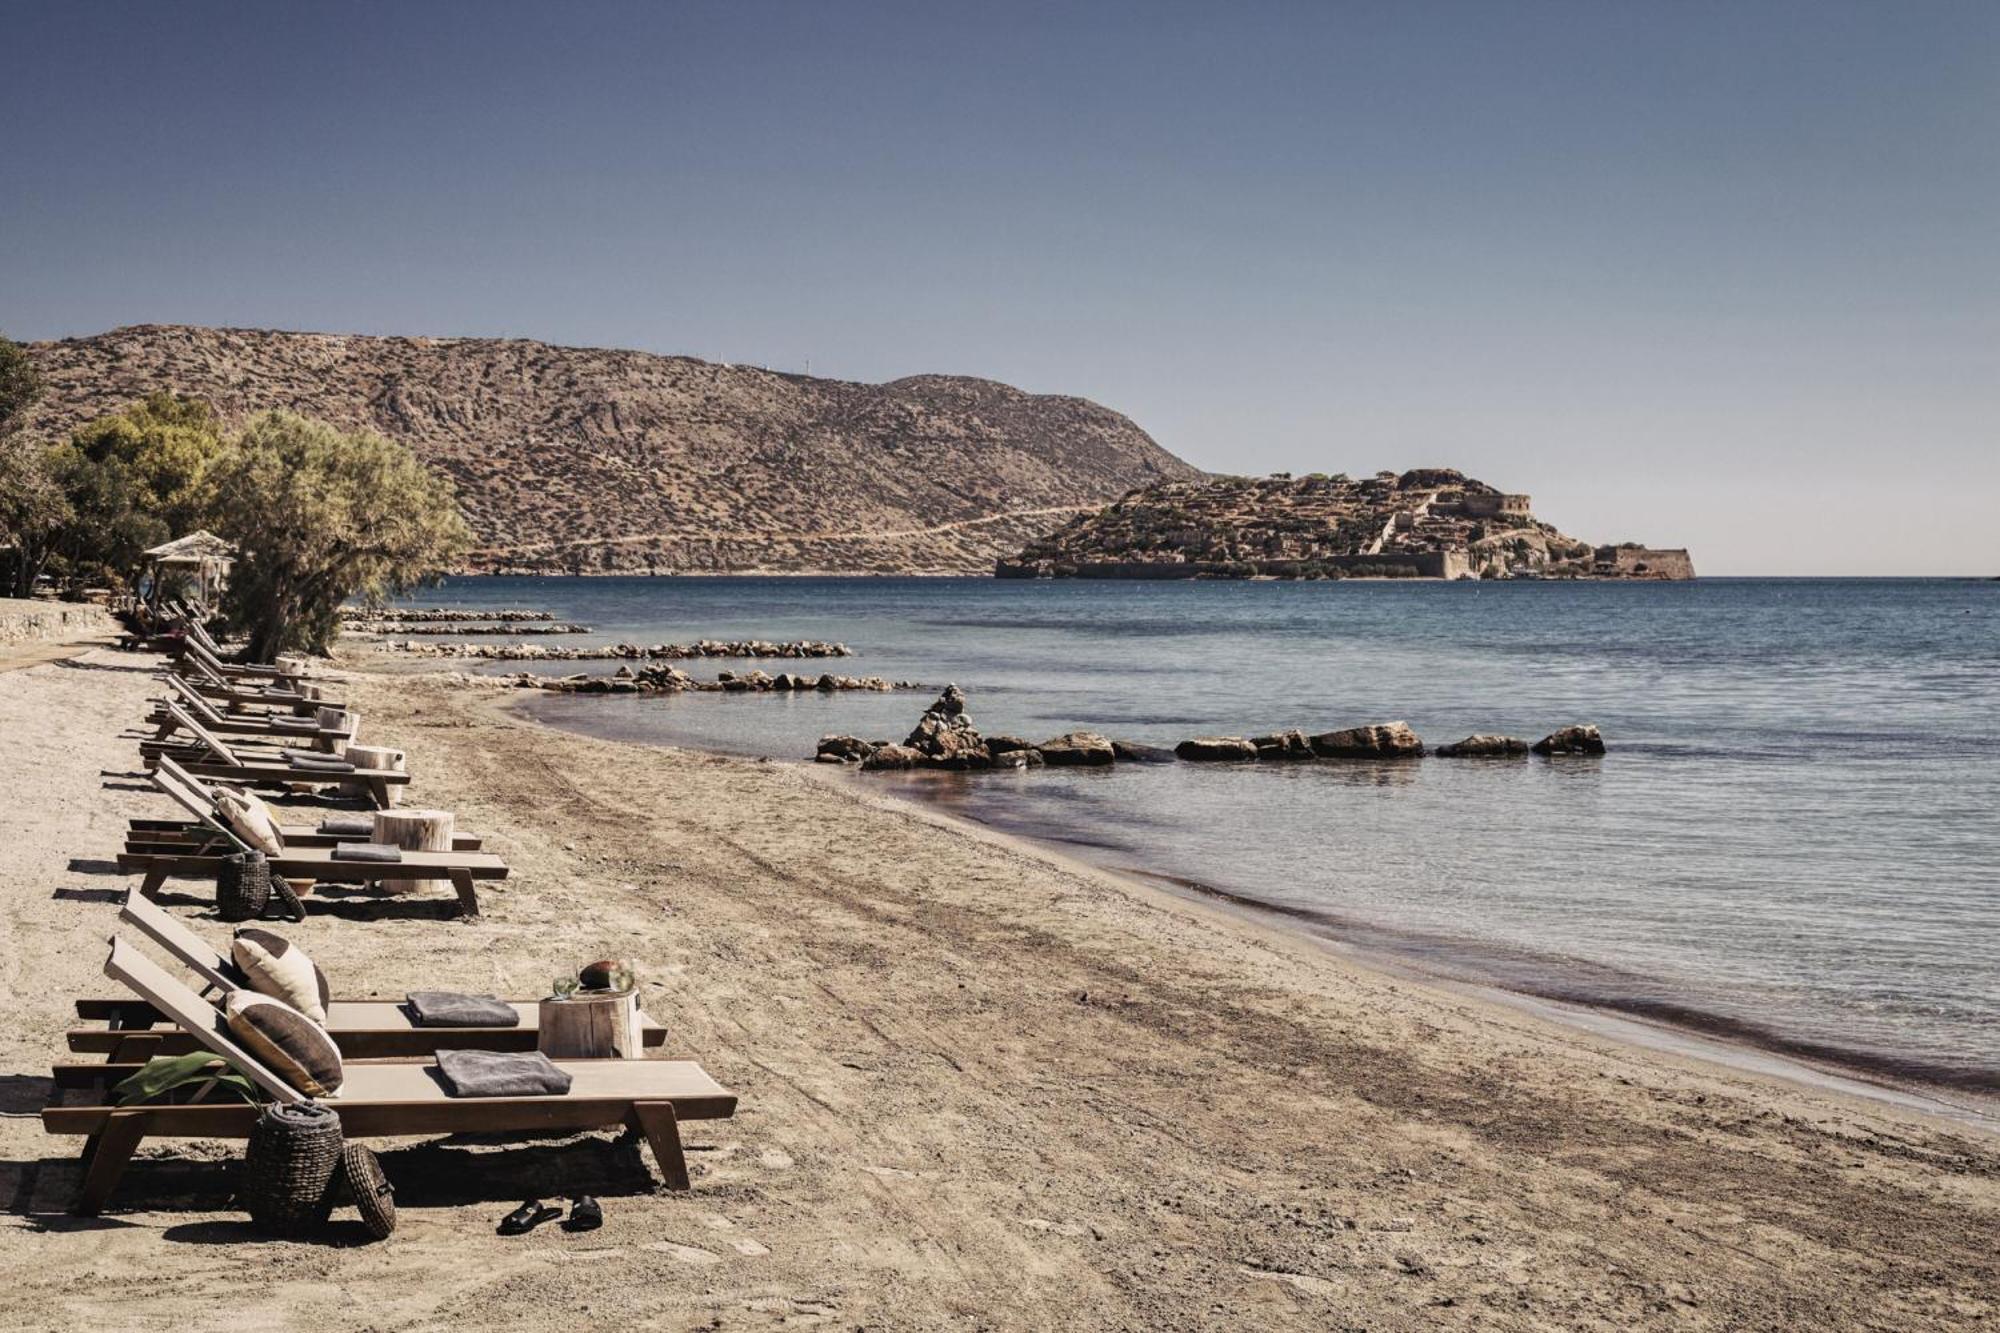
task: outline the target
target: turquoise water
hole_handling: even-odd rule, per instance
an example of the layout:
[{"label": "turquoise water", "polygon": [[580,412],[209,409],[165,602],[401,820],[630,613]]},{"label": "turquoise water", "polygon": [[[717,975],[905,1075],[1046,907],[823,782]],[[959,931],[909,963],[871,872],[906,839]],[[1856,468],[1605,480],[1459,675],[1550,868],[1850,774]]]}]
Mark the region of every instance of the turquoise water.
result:
[{"label": "turquoise water", "polygon": [[[859,653],[834,669],[963,686],[978,727],[1039,738],[1080,726],[1166,746],[1188,736],[1406,719],[1433,745],[1484,730],[1534,738],[1573,720],[1601,724],[1612,750],[1604,759],[1156,767],[855,778],[1010,830],[1061,841],[1108,865],[1149,869],[1284,910],[1303,927],[1521,990],[1649,1013],[1912,1078],[1990,1090],[2000,1087],[2000,583],[1945,580],[1710,580],[1681,584],[1203,583],[999,582],[987,579],[461,579],[421,603],[542,607],[599,631],[582,639],[838,638]],[[619,737],[805,759],[828,731],[901,739],[928,695],[538,697],[537,714],[559,725]],[[693,663],[698,675],[737,664]]]}]

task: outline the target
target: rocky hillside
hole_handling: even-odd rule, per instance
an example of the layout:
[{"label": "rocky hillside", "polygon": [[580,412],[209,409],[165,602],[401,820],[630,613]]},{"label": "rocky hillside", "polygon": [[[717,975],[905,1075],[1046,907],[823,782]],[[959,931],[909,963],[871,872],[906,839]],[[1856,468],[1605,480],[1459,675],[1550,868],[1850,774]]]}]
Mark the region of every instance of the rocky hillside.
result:
[{"label": "rocky hillside", "polygon": [[1407,577],[1692,578],[1687,552],[1655,550],[1634,545],[1595,546],[1563,534],[1532,515],[1530,496],[1506,493],[1451,469],[1422,469],[1402,473],[1382,472],[1358,481],[1346,476],[1217,477],[1168,481],[1136,490],[1096,514],[1078,516],[995,567],[1002,577]]},{"label": "rocky hillside", "polygon": [[480,542],[475,565],[492,570],[987,572],[996,559],[1077,512],[1094,509],[1138,485],[1199,475],[1122,415],[1082,399],[1029,394],[991,381],[931,375],[872,386],[630,351],[566,348],[521,340],[371,337],[169,326],[140,326],[29,347],[49,385],[29,428],[55,433],[163,387],[207,398],[232,422],[264,408],[286,408],[396,437],[454,477]]}]

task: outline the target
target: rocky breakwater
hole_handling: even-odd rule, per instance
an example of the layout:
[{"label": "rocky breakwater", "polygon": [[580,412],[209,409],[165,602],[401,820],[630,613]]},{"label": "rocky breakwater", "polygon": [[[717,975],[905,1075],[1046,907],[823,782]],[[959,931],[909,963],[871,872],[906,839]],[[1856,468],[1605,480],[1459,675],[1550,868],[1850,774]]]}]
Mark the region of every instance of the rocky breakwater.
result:
[{"label": "rocky breakwater", "polygon": [[787,693],[896,690],[922,688],[918,683],[906,681],[892,682],[879,676],[859,677],[826,673],[719,672],[714,681],[702,681],[683,669],[660,664],[635,671],[624,665],[611,675],[576,675],[557,677],[524,672],[502,679],[513,686],[570,694],[620,695],[701,692],[738,693]]},{"label": "rocky breakwater", "polygon": [[518,609],[481,610],[450,608],[404,608],[382,609],[358,606],[341,607],[339,614],[343,623],[352,626],[359,623],[378,622],[415,623],[489,621],[522,622],[549,622],[555,620],[554,613],[544,610]]},{"label": "rocky breakwater", "polygon": [[392,635],[480,636],[530,635],[537,636],[558,636],[590,633],[592,627],[585,624],[548,621],[518,622],[480,620],[469,622],[427,621],[350,621],[346,627],[356,633]]},{"label": "rocky breakwater", "polygon": [[[1392,721],[1314,734],[1296,728],[1257,736],[1210,735],[1186,739],[1171,750],[1106,737],[1091,731],[1074,731],[1037,743],[1006,734],[983,737],[972,724],[963,691],[951,684],[920,718],[917,727],[900,743],[841,735],[824,735],[817,744],[816,762],[859,765],[869,771],[927,768],[954,770],[1111,765],[1115,763],[1403,761],[1424,757],[1426,746],[1406,721]],[[1559,729],[1533,745],[1508,736],[1478,734],[1436,750],[1440,757],[1602,755],[1606,748],[1596,726],[1574,725]]]},{"label": "rocky breakwater", "polygon": [[1192,762],[1246,761],[1308,761],[1318,759],[1399,759],[1420,757],[1426,752],[1422,741],[1404,721],[1394,721],[1311,735],[1297,729],[1252,737],[1230,736],[1203,736],[1181,742],[1173,751],[1178,758]]},{"label": "rocky breakwater", "polygon": [[692,644],[663,644],[643,645],[628,643],[579,646],[551,646],[536,644],[458,644],[409,641],[387,643],[389,648],[419,656],[521,661],[656,660],[681,660],[719,658],[802,660],[847,657],[855,654],[845,644],[814,641],[724,641],[702,640]]}]

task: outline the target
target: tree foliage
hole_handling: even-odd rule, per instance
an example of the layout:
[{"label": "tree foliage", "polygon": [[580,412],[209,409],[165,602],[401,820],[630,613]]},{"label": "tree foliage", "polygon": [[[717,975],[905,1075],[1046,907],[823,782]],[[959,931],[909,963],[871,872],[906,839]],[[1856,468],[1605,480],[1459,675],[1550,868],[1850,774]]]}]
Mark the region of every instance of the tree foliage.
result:
[{"label": "tree foliage", "polygon": [[42,387],[38,372],[24,348],[0,335],[0,440],[16,429],[26,412],[40,396]]},{"label": "tree foliage", "polygon": [[213,468],[208,491],[214,529],[239,547],[226,607],[235,625],[249,634],[249,659],[264,662],[280,651],[325,652],[338,630],[338,606],[352,597],[377,600],[423,585],[466,553],[472,540],[449,480],[423,466],[405,446],[367,430],[348,433],[295,414],[271,411],[252,419]]},{"label": "tree foliage", "polygon": [[14,434],[26,412],[41,395],[41,380],[24,349],[0,336],[0,546],[8,547],[7,579],[0,586],[0,594],[29,597],[45,563],[54,534],[69,516],[69,507],[46,450]]},{"label": "tree foliage", "polygon": [[137,577],[145,550],[205,524],[207,472],[225,451],[219,420],[206,401],[161,392],[121,412],[88,423],[52,451],[52,465],[73,510],[53,543],[71,580],[127,584]]}]

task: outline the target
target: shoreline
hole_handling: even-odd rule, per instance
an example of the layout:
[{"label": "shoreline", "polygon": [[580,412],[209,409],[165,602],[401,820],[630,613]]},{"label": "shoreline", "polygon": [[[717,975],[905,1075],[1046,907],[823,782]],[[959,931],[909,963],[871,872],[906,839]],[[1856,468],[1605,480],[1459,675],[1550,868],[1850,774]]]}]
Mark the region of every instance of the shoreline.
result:
[{"label": "shoreline", "polygon": [[[1582,995],[1530,989],[1479,976],[1474,966],[1457,973],[1444,961],[1344,937],[1339,932],[1357,929],[1378,937],[1411,938],[1390,928],[1362,927],[1331,914],[1283,906],[1165,870],[1101,863],[1072,849],[1124,850],[1020,831],[967,814],[944,810],[925,797],[865,791],[858,774],[844,770],[822,773],[817,765],[795,760],[777,760],[829,784],[852,782],[864,800],[904,806],[960,831],[1001,840],[1048,859],[1104,875],[1138,893],[1163,894],[1181,908],[1212,904],[1232,917],[1326,949],[1345,963],[1451,992],[1474,996],[1649,1051],[1684,1055],[1740,1072],[1751,1072],[1819,1090],[1883,1103],[2000,1137],[2000,1099],[1987,1095],[1983,1085],[1964,1086],[1900,1075],[1895,1068],[1871,1066],[1864,1056],[1827,1052],[1687,1006],[1665,1014]],[[674,746],[739,761],[758,761],[762,757],[695,746]],[[540,726],[565,730],[535,717],[522,705],[520,714]]]},{"label": "shoreline", "polygon": [[[964,779],[963,774],[903,775],[893,791],[871,790],[866,778],[846,768],[830,771],[810,762],[674,740],[663,742],[606,737],[616,743],[686,751],[734,761],[782,764],[861,799],[904,809],[973,835],[1000,839],[1040,856],[1102,875],[1141,893],[1165,892],[1177,904],[1217,904],[1238,918],[1329,949],[1346,962],[1449,991],[1469,993],[1651,1051],[1687,1054],[1733,1070],[1756,1072],[1804,1086],[1876,1101],[2000,1137],[2000,1085],[1989,1070],[1972,1070],[1955,1079],[1951,1070],[1895,1062],[1866,1052],[1816,1045],[1691,1005],[1662,1001],[1620,1001],[1553,978],[1544,986],[1504,978],[1490,965],[1482,971],[1479,941],[1444,941],[1443,949],[1457,948],[1457,958],[1418,947],[1423,936],[1326,912],[1274,903],[1164,867],[1119,864],[1087,854],[1095,850],[1129,857],[1130,849],[987,820],[973,813],[951,809],[928,793],[929,779]],[[508,711],[534,725],[571,735],[595,736],[536,716],[537,693],[505,701]]]},{"label": "shoreline", "polygon": [[[46,1136],[35,1116],[77,997],[104,994],[103,943],[128,880],[105,861],[128,817],[164,814],[165,800],[134,779],[133,733],[157,658],[98,650],[0,676],[0,725],[33,782],[0,807],[0,992],[15,1018],[0,1035],[14,1083],[1,1129],[0,1327],[254,1326],[365,1329],[611,1326],[953,1328],[1512,1330],[1972,1330],[1999,1314],[2000,1144],[1939,1117],[1599,1035],[1494,998],[1382,973],[1323,943],[894,798],[841,785],[806,767],[582,736],[520,717],[511,692],[339,661],[368,740],[408,748],[412,806],[449,809],[512,868],[475,921],[457,920],[450,893],[314,895],[305,923],[279,926],[345,994],[393,1000],[417,984],[522,997],[542,994],[553,971],[599,956],[633,960],[645,1010],[668,1029],[667,1058],[693,1058],[740,1098],[736,1118],[688,1127],[691,1193],[657,1192],[609,1133],[551,1141],[426,1140],[381,1145],[400,1213],[394,1241],[377,1247],[272,1242],[245,1222],[230,1192],[235,1144],[164,1142],[132,1165],[109,1217],[85,1225],[60,1216],[80,1180],[74,1145]],[[604,1201],[602,1230],[501,1238],[493,1225],[521,1199],[580,1192]],[[203,938],[223,938],[210,895],[190,882],[169,884],[159,902]]]}]

